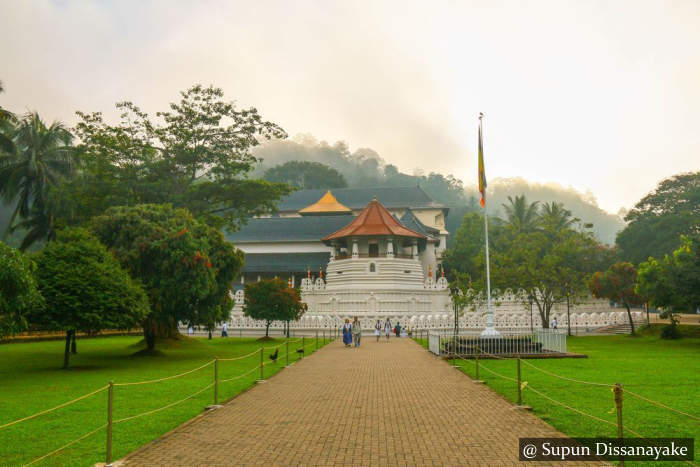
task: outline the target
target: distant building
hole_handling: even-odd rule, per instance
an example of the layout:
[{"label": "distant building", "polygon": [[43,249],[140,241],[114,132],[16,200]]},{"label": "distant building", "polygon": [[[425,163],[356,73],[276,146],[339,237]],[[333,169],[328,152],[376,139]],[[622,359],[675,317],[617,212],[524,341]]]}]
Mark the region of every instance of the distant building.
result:
[{"label": "distant building", "polygon": [[234,234],[227,234],[227,238],[245,253],[245,264],[240,282],[234,285],[235,290],[242,288],[245,283],[263,278],[279,277],[284,280],[291,280],[296,287],[308,275],[315,277],[324,274],[330,259],[332,246],[321,240],[348,225],[365,207],[374,198],[386,208],[400,224],[425,236],[419,252],[422,271],[427,278],[429,268],[437,272],[445,248],[448,233],[445,229],[445,220],[449,209],[435,201],[418,186],[407,187],[348,188],[328,190],[299,190],[280,201],[278,213],[273,216],[254,218]]}]

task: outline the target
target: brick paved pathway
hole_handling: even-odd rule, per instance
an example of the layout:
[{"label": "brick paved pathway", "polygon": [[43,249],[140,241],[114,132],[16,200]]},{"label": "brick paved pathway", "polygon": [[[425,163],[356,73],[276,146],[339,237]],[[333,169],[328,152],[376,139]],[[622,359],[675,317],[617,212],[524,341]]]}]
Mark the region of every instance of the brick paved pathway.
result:
[{"label": "brick paved pathway", "polygon": [[371,338],[365,338],[360,349],[345,348],[338,342],[329,345],[231,401],[223,407],[175,430],[123,459],[127,465],[316,465],[517,465],[518,437],[529,436],[535,437],[556,436],[561,434],[531,414],[518,409],[488,388],[475,383],[410,340],[392,338],[390,343],[374,343]]}]

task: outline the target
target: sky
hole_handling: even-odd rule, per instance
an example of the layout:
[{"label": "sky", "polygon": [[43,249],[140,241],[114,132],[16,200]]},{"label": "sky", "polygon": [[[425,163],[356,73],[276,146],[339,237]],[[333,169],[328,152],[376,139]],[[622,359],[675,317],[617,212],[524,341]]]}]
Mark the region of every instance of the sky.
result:
[{"label": "sky", "polygon": [[327,142],[346,141],[352,149],[371,148],[406,173],[436,171],[457,176],[469,184],[476,183],[477,114],[483,111],[487,178],[521,177],[538,183],[555,183],[593,194],[602,208],[611,212],[630,207],[664,178],[680,172],[700,170],[700,1],[692,0],[415,1],[176,1],[30,1],[0,0],[0,78],[5,88],[0,105],[17,113],[35,109],[46,119],[75,124],[75,111],[101,111],[113,119],[115,102],[129,99],[151,114],[178,99],[178,92],[196,83],[216,85],[241,107],[255,106],[265,118],[281,125],[292,136],[305,132]]}]

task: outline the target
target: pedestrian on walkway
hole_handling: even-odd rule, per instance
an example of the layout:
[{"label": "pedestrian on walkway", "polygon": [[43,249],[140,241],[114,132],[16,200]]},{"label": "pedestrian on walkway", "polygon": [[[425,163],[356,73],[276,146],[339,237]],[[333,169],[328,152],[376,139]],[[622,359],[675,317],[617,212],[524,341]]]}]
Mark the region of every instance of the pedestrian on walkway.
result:
[{"label": "pedestrian on walkway", "polygon": [[362,333],[361,324],[357,316],[355,316],[352,325],[352,331],[354,343],[355,348],[360,346],[361,334]]},{"label": "pedestrian on walkway", "polygon": [[376,338],[376,342],[380,342],[379,341],[381,334],[382,325],[380,320],[377,320],[375,326],[375,331],[374,331]]},{"label": "pedestrian on walkway", "polygon": [[388,342],[392,328],[392,326],[389,318],[387,318],[385,322],[385,333],[386,339]]},{"label": "pedestrian on walkway", "polygon": [[558,323],[556,317],[554,317],[552,321],[552,328],[556,330],[558,327]]},{"label": "pedestrian on walkway", "polygon": [[188,334],[190,337],[194,335],[194,327],[190,324],[188,328]]},{"label": "pedestrian on walkway", "polygon": [[227,324],[225,321],[222,325],[221,337],[228,337],[227,330]]},{"label": "pedestrian on walkway", "polygon": [[397,322],[395,329],[396,337],[400,337],[401,329],[401,327],[400,322]]},{"label": "pedestrian on walkway", "polygon": [[350,346],[352,342],[352,326],[349,319],[346,319],[342,330],[343,336],[343,341],[346,347]]}]

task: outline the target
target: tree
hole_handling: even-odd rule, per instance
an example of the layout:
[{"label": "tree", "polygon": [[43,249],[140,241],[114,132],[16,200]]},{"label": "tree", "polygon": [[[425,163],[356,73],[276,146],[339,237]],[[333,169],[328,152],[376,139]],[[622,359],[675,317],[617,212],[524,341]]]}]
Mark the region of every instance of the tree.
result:
[{"label": "tree", "polygon": [[683,236],[681,240],[681,246],[670,255],[666,255],[663,259],[659,260],[652,257],[646,262],[640,264],[636,289],[638,295],[646,297],[649,303],[658,308],[662,308],[668,311],[694,313],[700,306],[700,248],[698,235],[694,238]]},{"label": "tree", "polygon": [[39,239],[52,239],[55,233],[54,222],[55,213],[50,212],[49,191],[71,175],[74,169],[72,139],[71,133],[58,121],[47,127],[36,112],[24,116],[12,130],[12,150],[0,152],[0,195],[5,202],[16,204],[4,234],[5,235],[17,228],[15,220],[21,220],[31,227],[20,248],[24,250]]},{"label": "tree", "polygon": [[100,113],[77,113],[81,120],[76,127],[84,167],[83,176],[78,178],[65,190],[72,201],[64,211],[64,217],[74,216],[76,221],[83,221],[102,212],[110,206],[164,203],[186,208],[198,218],[207,218],[209,222],[225,222],[230,229],[234,229],[251,216],[271,211],[282,196],[290,192],[288,185],[246,178],[257,160],[250,151],[264,139],[287,137],[284,131],[276,124],[263,120],[255,108],[237,110],[232,102],[223,101],[223,91],[218,88],[196,85],[181,93],[179,103],[171,103],[168,111],[158,112],[156,121],[131,102],[118,103],[117,107],[121,112],[121,122],[116,125],[107,124]]},{"label": "tree", "polygon": [[572,216],[572,212],[564,207],[563,203],[552,202],[550,203],[544,203],[540,209],[539,218],[539,225],[546,231],[559,231],[570,228],[575,224],[581,220]]},{"label": "tree", "polygon": [[[590,268],[590,258],[595,258],[599,245],[590,235],[568,229],[553,233],[535,231],[516,233],[508,229],[496,243],[491,261],[492,285],[502,290],[509,289],[521,291],[519,295],[524,304],[532,301],[538,308],[543,328],[549,328],[551,310],[554,304],[563,302],[568,298],[579,295]],[[486,288],[481,280],[479,286],[482,290]]]},{"label": "tree", "polygon": [[679,247],[681,235],[696,235],[700,233],[700,171],[689,173],[683,173],[661,181],[654,191],[641,199],[625,217],[628,224],[617,236],[616,240],[621,259],[637,264],[646,261],[649,257],[662,258]]},{"label": "tree", "polygon": [[502,204],[506,214],[505,224],[518,233],[533,231],[537,225],[538,219],[538,201],[529,204],[525,195],[513,197],[508,196],[509,204]]},{"label": "tree", "polygon": [[90,222],[91,229],[97,236],[115,255],[125,269],[143,284],[150,303],[150,312],[143,321],[144,337],[149,351],[154,352],[156,338],[175,337],[178,333],[177,327],[179,322],[184,322],[209,326],[213,323],[229,319],[232,304],[230,293],[231,284],[243,265],[243,254],[225,240],[220,230],[198,221],[185,209],[176,209],[169,205],[139,205],[131,207],[113,207]]},{"label": "tree", "polygon": [[[483,214],[476,212],[471,212],[464,216],[461,226],[454,235],[452,246],[443,254],[443,262],[444,266],[447,270],[448,278],[452,281],[456,280],[458,273],[462,273],[467,274],[473,281],[486,272],[480,269],[483,263],[480,259],[480,256],[484,255],[484,225]],[[493,220],[489,218],[489,227],[490,237],[493,239],[495,232]]]},{"label": "tree", "polygon": [[12,248],[0,241],[0,336],[12,335],[27,328],[27,316],[32,312],[37,312],[43,309],[43,299],[38,291],[34,275],[36,267],[34,262],[29,259],[19,251]]},{"label": "tree", "polygon": [[643,303],[642,298],[637,294],[635,290],[637,279],[637,271],[632,263],[626,262],[618,262],[610,266],[605,272],[598,271],[592,276],[589,287],[592,294],[598,298],[605,298],[613,301],[617,303],[622,303],[626,307],[632,335],[636,335],[630,307],[636,305]]},{"label": "tree", "polygon": [[63,369],[69,366],[71,340],[75,337],[76,331],[95,332],[105,329],[127,329],[136,326],[148,312],[148,303],[145,293],[137,281],[132,280],[126,271],[122,269],[119,263],[95,237],[84,229],[69,229],[58,232],[56,239],[45,247],[37,256],[37,280],[39,289],[46,302],[46,310],[33,314],[33,322],[40,324],[45,329],[65,330],[66,334]]},{"label": "tree", "polygon": [[321,163],[304,161],[289,161],[289,162],[273,167],[267,170],[263,177],[266,181],[285,183],[290,185],[298,189],[321,189],[342,188],[347,187],[347,182],[341,173],[334,169]]},{"label": "tree", "polygon": [[254,319],[266,321],[266,333],[265,337],[269,337],[269,328],[273,320],[284,321],[298,320],[306,310],[306,305],[302,301],[298,289],[288,287],[286,283],[279,279],[267,279],[245,285],[243,314]]}]

